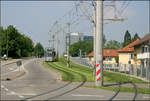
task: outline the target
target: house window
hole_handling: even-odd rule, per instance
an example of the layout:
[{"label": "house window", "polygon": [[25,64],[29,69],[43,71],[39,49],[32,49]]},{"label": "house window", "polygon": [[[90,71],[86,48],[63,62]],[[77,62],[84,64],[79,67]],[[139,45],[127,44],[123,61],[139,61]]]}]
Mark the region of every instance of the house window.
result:
[{"label": "house window", "polygon": [[144,45],[142,48],[142,53],[144,53]]},{"label": "house window", "polygon": [[145,46],[145,52],[148,52],[149,48],[148,50],[148,46]]},{"label": "house window", "polygon": [[111,57],[107,57],[106,60],[108,61],[112,61],[112,58]]},{"label": "house window", "polygon": [[133,59],[133,54],[131,54],[130,57],[130,59]]}]

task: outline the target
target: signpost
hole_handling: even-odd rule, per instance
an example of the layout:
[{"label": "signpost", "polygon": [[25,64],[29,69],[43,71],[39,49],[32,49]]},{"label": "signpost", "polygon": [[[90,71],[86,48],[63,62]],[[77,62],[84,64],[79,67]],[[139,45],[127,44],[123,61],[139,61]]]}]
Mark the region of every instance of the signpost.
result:
[{"label": "signpost", "polygon": [[22,61],[17,61],[16,63],[19,68],[19,71],[21,71]]}]

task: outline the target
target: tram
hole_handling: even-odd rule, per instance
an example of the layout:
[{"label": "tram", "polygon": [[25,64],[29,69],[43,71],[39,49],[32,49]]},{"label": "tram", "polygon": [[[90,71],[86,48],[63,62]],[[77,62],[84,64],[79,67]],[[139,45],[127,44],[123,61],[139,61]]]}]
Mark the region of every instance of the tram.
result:
[{"label": "tram", "polygon": [[54,49],[48,48],[46,48],[45,51],[45,61],[48,62],[54,62],[55,60],[55,53]]}]

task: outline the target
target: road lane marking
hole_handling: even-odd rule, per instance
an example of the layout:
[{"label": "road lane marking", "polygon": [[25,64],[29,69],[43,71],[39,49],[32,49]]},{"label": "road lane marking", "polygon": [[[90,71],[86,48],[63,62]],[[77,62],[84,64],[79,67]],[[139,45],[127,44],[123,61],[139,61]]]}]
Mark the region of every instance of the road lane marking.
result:
[{"label": "road lane marking", "polygon": [[1,84],[1,88],[4,88],[3,84],[2,86]]},{"label": "road lane marking", "polygon": [[6,88],[5,89],[6,91],[10,91]]},{"label": "road lane marking", "polygon": [[13,70],[13,68],[9,68],[9,70]]},{"label": "road lane marking", "polygon": [[38,94],[32,93],[20,93],[20,95],[36,95]]},{"label": "road lane marking", "polygon": [[102,95],[93,95],[81,94],[72,94],[72,96],[78,96],[83,97],[81,96],[86,97],[105,97]]},{"label": "road lane marking", "polygon": [[11,90],[10,94],[15,95],[16,93],[12,91]]},{"label": "road lane marking", "polygon": [[24,96],[20,95],[19,96],[20,98],[24,98]]}]

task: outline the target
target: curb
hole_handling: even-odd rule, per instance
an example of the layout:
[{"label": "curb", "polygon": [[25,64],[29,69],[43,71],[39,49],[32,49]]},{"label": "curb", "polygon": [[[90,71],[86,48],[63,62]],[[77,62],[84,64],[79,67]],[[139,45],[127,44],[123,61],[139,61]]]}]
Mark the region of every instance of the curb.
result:
[{"label": "curb", "polygon": [[15,76],[11,78],[4,78],[6,79],[2,78],[1,81],[9,81],[14,80],[26,74],[25,70],[23,73],[22,71],[22,73]]}]

